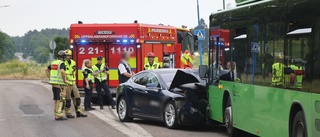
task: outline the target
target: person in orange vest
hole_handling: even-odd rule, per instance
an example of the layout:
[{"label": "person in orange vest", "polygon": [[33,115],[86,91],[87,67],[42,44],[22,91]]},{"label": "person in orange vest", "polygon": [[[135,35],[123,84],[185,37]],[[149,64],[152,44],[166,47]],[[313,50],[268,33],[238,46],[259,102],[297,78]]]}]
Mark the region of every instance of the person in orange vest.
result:
[{"label": "person in orange vest", "polygon": [[183,66],[184,69],[192,69],[193,67],[193,57],[191,53],[187,50],[182,54],[181,59]]}]

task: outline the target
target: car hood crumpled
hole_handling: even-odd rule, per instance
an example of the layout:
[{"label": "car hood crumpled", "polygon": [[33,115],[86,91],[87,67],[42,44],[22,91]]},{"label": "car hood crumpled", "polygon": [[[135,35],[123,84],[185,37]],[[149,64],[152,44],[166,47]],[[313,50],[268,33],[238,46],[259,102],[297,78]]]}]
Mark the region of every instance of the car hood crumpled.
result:
[{"label": "car hood crumpled", "polygon": [[169,90],[171,90],[185,84],[192,83],[205,83],[205,81],[200,78],[198,73],[198,69],[180,69],[179,71],[178,69],[174,77],[174,78],[171,83]]}]

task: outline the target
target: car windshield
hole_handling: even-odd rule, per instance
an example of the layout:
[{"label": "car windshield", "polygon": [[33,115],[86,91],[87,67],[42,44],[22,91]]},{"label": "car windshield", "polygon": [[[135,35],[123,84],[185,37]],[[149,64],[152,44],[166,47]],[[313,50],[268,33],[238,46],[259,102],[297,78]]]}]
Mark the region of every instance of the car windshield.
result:
[{"label": "car windshield", "polygon": [[164,73],[160,74],[160,75],[164,81],[166,85],[166,86],[170,87],[170,86],[175,75],[175,72],[171,72],[173,73]]}]

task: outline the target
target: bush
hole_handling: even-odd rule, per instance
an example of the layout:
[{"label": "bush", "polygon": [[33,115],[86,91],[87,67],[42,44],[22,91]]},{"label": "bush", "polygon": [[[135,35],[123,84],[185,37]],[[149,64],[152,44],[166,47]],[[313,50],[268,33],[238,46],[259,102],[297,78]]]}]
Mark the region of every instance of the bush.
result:
[{"label": "bush", "polygon": [[5,63],[0,64],[0,79],[41,79],[46,77],[45,73],[44,71],[47,65],[48,64],[40,64],[33,62],[28,63],[24,62],[21,62],[17,60],[13,60]]},{"label": "bush", "polygon": [[[200,56],[198,55],[199,56],[194,55],[193,57],[194,61],[194,67],[197,68],[199,67],[200,63]],[[206,53],[204,53],[202,57],[202,65],[208,65],[208,54]]]}]

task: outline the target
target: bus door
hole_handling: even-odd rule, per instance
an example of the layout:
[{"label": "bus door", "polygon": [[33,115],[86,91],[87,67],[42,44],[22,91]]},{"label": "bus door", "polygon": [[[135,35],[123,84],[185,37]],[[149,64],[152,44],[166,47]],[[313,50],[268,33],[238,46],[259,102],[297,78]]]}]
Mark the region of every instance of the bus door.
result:
[{"label": "bus door", "polygon": [[98,56],[102,56],[103,57],[103,61],[104,63],[106,59],[105,56],[105,52],[106,50],[104,45],[102,44],[96,44],[90,43],[88,44],[77,44],[74,51],[76,51],[77,52],[73,54],[76,54],[76,62],[78,70],[77,75],[77,85],[79,88],[83,88],[83,79],[84,81],[82,70],[83,60],[88,59],[89,59],[92,61],[92,65],[95,65],[97,62],[97,58]]},{"label": "bus door", "polygon": [[136,72],[137,68],[137,46],[134,44],[108,44],[107,47],[106,57],[107,57],[109,61],[108,63],[110,71],[109,72],[109,86],[113,88],[115,88],[119,85],[118,76],[118,66],[121,60],[121,54],[124,52],[129,52],[130,54],[129,64],[133,72]]}]

